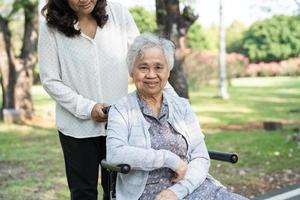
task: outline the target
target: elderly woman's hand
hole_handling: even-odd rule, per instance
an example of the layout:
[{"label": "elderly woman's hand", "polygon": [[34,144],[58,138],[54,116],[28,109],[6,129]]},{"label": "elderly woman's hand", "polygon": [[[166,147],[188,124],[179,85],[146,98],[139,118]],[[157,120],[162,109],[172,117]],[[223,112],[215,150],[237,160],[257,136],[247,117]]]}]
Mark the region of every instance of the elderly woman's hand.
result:
[{"label": "elderly woman's hand", "polygon": [[102,109],[108,106],[106,105],[108,104],[102,103],[104,104],[98,103],[96,103],[91,112],[91,117],[94,121],[99,122],[106,122],[107,120],[108,115],[104,113]]},{"label": "elderly woman's hand", "polygon": [[173,191],[169,189],[167,189],[162,191],[156,196],[155,200],[179,200],[179,199]]},{"label": "elderly woman's hand", "polygon": [[185,175],[188,168],[188,165],[186,161],[181,160],[180,163],[179,167],[178,168],[175,172],[175,176],[172,178],[172,182],[176,183],[177,182],[183,179]]}]

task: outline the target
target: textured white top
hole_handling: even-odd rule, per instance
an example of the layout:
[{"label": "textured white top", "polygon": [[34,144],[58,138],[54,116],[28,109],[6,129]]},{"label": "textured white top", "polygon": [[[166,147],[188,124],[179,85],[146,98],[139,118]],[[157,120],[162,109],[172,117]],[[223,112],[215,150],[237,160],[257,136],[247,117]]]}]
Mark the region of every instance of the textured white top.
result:
[{"label": "textured white top", "polygon": [[92,39],[82,33],[80,36],[68,37],[54,29],[49,28],[46,24],[45,20],[41,20],[38,48],[41,81],[46,91],[56,102],[56,124],[58,129],[66,135],[78,138],[84,138],[105,135],[104,127],[104,123],[94,122],[91,118],[91,110],[96,103],[103,103],[112,104],[121,97],[127,94],[128,88],[128,71],[125,60],[128,47],[139,33],[132,17],[126,8],[117,3],[108,2],[107,13],[109,17],[107,22],[103,28],[97,27],[95,38]]}]

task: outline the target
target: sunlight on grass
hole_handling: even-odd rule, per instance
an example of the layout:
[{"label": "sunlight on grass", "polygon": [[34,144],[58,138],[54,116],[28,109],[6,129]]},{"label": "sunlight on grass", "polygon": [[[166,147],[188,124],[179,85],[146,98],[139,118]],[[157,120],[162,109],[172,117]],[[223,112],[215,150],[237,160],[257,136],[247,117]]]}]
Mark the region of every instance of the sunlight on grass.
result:
[{"label": "sunlight on grass", "polygon": [[219,105],[217,103],[210,107],[196,106],[193,105],[192,107],[194,112],[228,112],[226,111],[231,110],[231,112],[249,113],[253,113],[254,111],[249,109],[249,108],[241,106],[243,105],[238,106],[234,105],[227,105],[226,107],[223,105]]},{"label": "sunlight on grass", "polygon": [[206,124],[211,123],[217,124],[215,123],[220,123],[219,119],[212,117],[200,115],[198,115],[199,122],[200,124],[204,123],[208,123]]},{"label": "sunlight on grass", "polygon": [[300,77],[275,77],[277,78],[271,77],[256,77],[254,78],[243,78],[233,79],[232,82],[232,86],[235,87],[254,87],[258,88],[275,87],[283,87],[287,88],[291,86],[293,86],[291,87],[298,85],[299,87]]},{"label": "sunlight on grass", "polygon": [[1,123],[0,126],[0,132],[9,133],[17,133],[23,136],[30,135],[34,132],[34,135],[43,135],[48,134],[47,130],[40,129],[40,131],[36,131],[36,128],[34,127],[23,125],[9,124],[5,124]]},{"label": "sunlight on grass", "polygon": [[[190,95],[193,108],[199,117],[200,116],[202,124],[213,124],[217,126],[221,125],[251,123],[255,122],[272,120],[275,121],[282,121],[288,123],[299,123],[300,115],[299,113],[291,113],[290,111],[296,108],[300,108],[300,78],[292,77],[279,77],[277,78],[248,78],[234,79],[233,82],[234,87],[230,87],[229,91],[231,98],[228,100],[222,100],[216,97],[219,89],[215,86],[207,86],[196,91],[191,91]],[[206,117],[211,120],[206,121]]]}]

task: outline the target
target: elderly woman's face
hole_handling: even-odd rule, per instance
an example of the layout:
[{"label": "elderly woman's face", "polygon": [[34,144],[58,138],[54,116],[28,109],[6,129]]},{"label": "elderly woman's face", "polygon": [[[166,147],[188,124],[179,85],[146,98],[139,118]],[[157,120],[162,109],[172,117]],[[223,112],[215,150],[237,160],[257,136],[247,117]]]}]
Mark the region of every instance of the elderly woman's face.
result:
[{"label": "elderly woman's face", "polygon": [[74,12],[78,15],[86,15],[90,14],[93,10],[96,4],[97,0],[68,0],[69,5]]},{"label": "elderly woman's face", "polygon": [[135,84],[137,91],[143,95],[147,95],[148,96],[160,94],[163,90],[168,80],[169,76],[169,71],[168,66],[163,50],[158,47],[151,47],[143,50],[142,54],[136,58],[131,75]]}]

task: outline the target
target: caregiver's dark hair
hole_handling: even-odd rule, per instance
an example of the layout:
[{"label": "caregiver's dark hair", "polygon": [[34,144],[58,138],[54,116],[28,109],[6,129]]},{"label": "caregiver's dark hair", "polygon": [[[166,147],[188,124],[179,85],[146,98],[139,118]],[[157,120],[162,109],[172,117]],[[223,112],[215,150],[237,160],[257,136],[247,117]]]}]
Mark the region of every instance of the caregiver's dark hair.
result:
[{"label": "caregiver's dark hair", "polygon": [[[48,0],[46,4],[42,9],[41,11],[42,15],[46,18],[47,24],[51,27],[55,28],[69,37],[73,37],[80,34],[80,30],[76,30],[73,25],[78,22],[78,18],[76,14],[71,8],[68,3],[68,0]],[[95,19],[98,25],[98,26],[102,28],[106,23],[108,19],[108,16],[105,9],[107,5],[107,4],[106,0],[97,0],[97,2],[94,9],[91,14]]]}]

